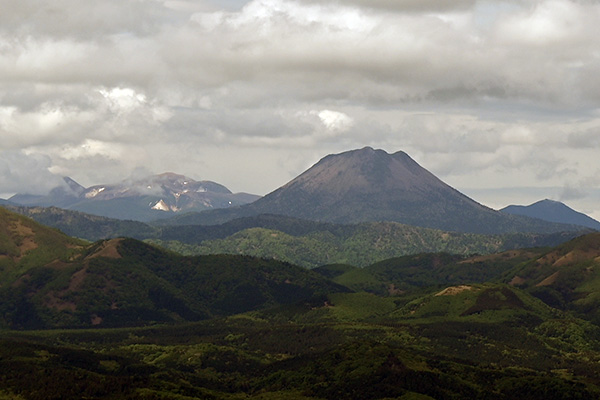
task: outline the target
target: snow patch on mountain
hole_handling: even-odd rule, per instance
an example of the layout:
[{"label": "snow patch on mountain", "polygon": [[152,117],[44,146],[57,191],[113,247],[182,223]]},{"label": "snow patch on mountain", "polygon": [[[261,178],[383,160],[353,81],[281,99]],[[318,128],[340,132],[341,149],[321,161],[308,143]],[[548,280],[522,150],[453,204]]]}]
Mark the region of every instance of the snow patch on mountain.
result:
[{"label": "snow patch on mountain", "polygon": [[90,190],[89,192],[85,193],[85,198],[87,199],[96,197],[99,194],[105,190],[105,187],[100,187],[102,188],[95,188]]},{"label": "snow patch on mountain", "polygon": [[165,213],[190,212],[197,212],[215,208],[225,208],[248,203],[255,200],[260,196],[233,193],[223,185],[210,181],[199,181],[180,175],[172,173],[166,173],[142,178],[128,178],[119,183],[95,185],[86,189],[69,178],[65,178],[65,184],[54,190],[47,196],[17,195],[13,196],[15,203],[30,206],[59,206],[63,208],[114,218],[147,221],[158,218],[156,211],[161,211]]},{"label": "snow patch on mountain", "polygon": [[170,209],[168,205],[161,199],[153,206],[151,208],[155,210],[164,211],[170,211]]}]

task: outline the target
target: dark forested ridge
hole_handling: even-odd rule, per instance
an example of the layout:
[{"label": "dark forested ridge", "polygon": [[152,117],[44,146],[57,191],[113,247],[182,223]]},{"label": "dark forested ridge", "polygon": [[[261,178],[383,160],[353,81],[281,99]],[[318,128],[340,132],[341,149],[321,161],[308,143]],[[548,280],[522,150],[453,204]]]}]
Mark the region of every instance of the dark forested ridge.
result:
[{"label": "dark forested ridge", "polygon": [[159,239],[150,239],[151,242],[187,255],[202,254],[241,254],[278,259],[310,268],[333,263],[346,263],[363,267],[388,258],[428,252],[445,252],[464,255],[493,253],[513,249],[546,246],[554,246],[586,233],[586,231],[573,231],[548,234],[522,233],[491,235],[451,232],[411,226],[392,222],[377,222],[345,225],[315,222],[271,215],[245,218],[214,226],[195,226],[163,227]]},{"label": "dark forested ridge", "polygon": [[237,313],[265,307],[299,301],[337,291],[349,291],[344,287],[329,281],[320,275],[303,268],[280,262],[244,256],[217,255],[211,256],[185,257],[163,251],[132,239],[115,239],[88,246],[80,256],[68,260],[57,260],[28,268],[23,268],[18,272],[6,267],[3,273],[5,278],[0,289],[1,302],[0,325],[14,329],[65,327],[81,327],[132,326],[163,322],[192,321]]},{"label": "dark forested ridge", "polygon": [[392,257],[427,252],[447,252],[459,254],[486,254],[511,249],[558,245],[587,231],[570,231],[547,234],[527,233],[517,233],[498,235],[488,235],[452,232],[410,226],[392,222],[375,222],[356,224],[338,224],[318,222],[280,215],[266,214],[241,218],[217,225],[151,226],[142,222],[111,219],[54,207],[9,207],[10,210],[31,217],[40,223],[54,227],[70,235],[93,241],[107,238],[130,237],[150,242],[186,255],[216,254],[221,253],[248,255],[266,258],[273,258],[310,268],[329,263],[350,263],[361,267]]}]

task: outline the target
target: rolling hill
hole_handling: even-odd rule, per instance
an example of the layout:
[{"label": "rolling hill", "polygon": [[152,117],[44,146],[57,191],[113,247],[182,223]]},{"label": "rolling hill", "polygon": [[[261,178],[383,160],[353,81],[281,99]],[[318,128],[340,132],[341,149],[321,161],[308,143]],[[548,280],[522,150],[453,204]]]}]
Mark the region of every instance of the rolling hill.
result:
[{"label": "rolling hill", "polygon": [[318,295],[347,289],[303,268],[280,262],[243,256],[220,255],[196,257],[185,257],[158,249],[133,239],[114,239],[89,244],[69,237],[53,229],[45,227],[25,217],[1,209],[0,251],[0,326],[12,328],[30,328],[141,325],[156,322],[195,320],[221,315],[227,315],[273,305],[298,301]]},{"label": "rolling hill", "polygon": [[0,274],[6,279],[29,268],[53,262],[57,260],[65,261],[75,256],[84,249],[86,242],[68,236],[58,230],[41,225],[26,217],[8,211],[0,206]]},{"label": "rolling hill", "polygon": [[5,208],[11,211],[28,217],[41,224],[58,229],[70,236],[76,237],[92,241],[121,237],[127,237],[139,239],[146,239],[158,236],[158,229],[139,221],[125,220],[104,217],[72,210],[68,210],[56,207],[35,207],[13,206],[5,206]]},{"label": "rolling hill", "polygon": [[600,249],[600,233],[583,236],[551,249],[523,264],[516,266],[505,274],[504,281],[513,285],[524,289],[556,308],[574,311],[596,323],[600,323]]},{"label": "rolling hill", "polygon": [[517,265],[527,262],[544,252],[543,248],[513,250],[481,256],[470,256],[442,253],[424,253],[391,258],[360,268],[353,266],[341,264],[324,265],[313,270],[328,278],[355,291],[364,291],[383,296],[391,296],[420,291],[424,288],[469,284],[499,281],[499,277],[511,270]]},{"label": "rolling hill", "polygon": [[28,216],[40,223],[57,228],[69,235],[93,241],[110,238],[129,237],[153,243],[185,255],[195,255],[225,253],[271,258],[310,268],[331,263],[349,263],[360,267],[388,258],[426,252],[446,252],[466,255],[475,253],[486,254],[511,249],[540,246],[555,246],[586,232],[569,232],[549,234],[518,233],[499,235],[486,235],[451,232],[409,226],[391,222],[378,222],[346,225],[318,222],[283,216],[266,214],[236,219],[220,225],[152,226],[141,222],[112,219],[54,207],[12,207],[8,210]]}]

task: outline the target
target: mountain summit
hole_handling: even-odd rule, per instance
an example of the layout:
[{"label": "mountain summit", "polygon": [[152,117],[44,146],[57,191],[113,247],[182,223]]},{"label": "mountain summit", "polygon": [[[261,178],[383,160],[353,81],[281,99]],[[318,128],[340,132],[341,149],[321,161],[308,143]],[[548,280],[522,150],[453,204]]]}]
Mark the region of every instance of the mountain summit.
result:
[{"label": "mountain summit", "polygon": [[574,210],[562,202],[546,199],[527,206],[517,205],[511,205],[499,210],[505,213],[516,215],[522,215],[534,218],[538,218],[546,221],[572,224],[586,227],[600,231],[600,222],[580,212]]},{"label": "mountain summit", "polygon": [[386,220],[397,221],[413,225],[439,225],[450,218],[466,209],[494,213],[447,185],[417,163],[405,153],[400,151],[393,154],[367,147],[362,149],[327,156],[305,172],[279,189],[252,204],[252,208],[282,214],[293,213],[297,217],[345,223]]},{"label": "mountain summit", "polygon": [[479,204],[446,184],[422,167],[403,151],[390,154],[382,150],[366,148],[326,156],[309,169],[282,187],[250,204],[236,208],[206,212],[174,222],[184,224],[210,224],[221,223],[235,218],[269,213],[334,223],[355,223],[371,221],[391,221],[417,226],[453,231],[484,233],[529,232],[554,232],[577,229],[530,218],[504,214]]}]

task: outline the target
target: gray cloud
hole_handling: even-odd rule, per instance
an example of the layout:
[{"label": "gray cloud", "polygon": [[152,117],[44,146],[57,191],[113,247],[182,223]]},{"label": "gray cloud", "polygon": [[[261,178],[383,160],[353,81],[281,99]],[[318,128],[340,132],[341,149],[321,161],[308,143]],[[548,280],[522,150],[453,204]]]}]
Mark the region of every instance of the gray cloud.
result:
[{"label": "gray cloud", "polygon": [[597,128],[593,129],[587,129],[583,131],[577,131],[572,133],[568,135],[567,141],[569,145],[575,148],[596,148],[600,147],[600,129]]},{"label": "gray cloud", "polygon": [[45,3],[29,0],[3,0],[3,11],[0,17],[0,32],[7,32],[18,37],[37,36],[60,38],[75,38],[82,41],[89,40],[106,40],[107,35],[129,34],[139,36],[151,35],[162,29],[165,23],[176,23],[186,16],[173,9],[165,6],[165,2],[153,1],[128,1],[108,0],[100,2],[83,2],[75,0],[61,0]]},{"label": "gray cloud", "polygon": [[45,194],[51,189],[58,186],[62,186],[64,182],[61,177],[54,174],[49,171],[52,161],[49,156],[37,155],[28,155],[21,152],[6,152],[0,152],[0,192],[5,195],[20,192],[35,194]]},{"label": "gray cloud", "polygon": [[581,188],[579,188],[571,186],[565,186],[560,194],[560,198],[559,196],[560,201],[578,200],[587,196],[587,193]]},{"label": "gray cloud", "polygon": [[230,1],[225,9],[215,1],[107,1],[92,3],[73,0],[60,0],[41,5],[30,0],[7,0],[0,15],[0,154],[2,181],[6,187],[29,189],[15,170],[33,156],[39,163],[35,168],[72,176],[85,185],[119,181],[140,166],[156,172],[171,170],[198,179],[221,180],[232,189],[263,193],[276,188],[328,153],[369,145],[393,151],[405,150],[442,177],[464,187],[487,186],[561,186],[564,181],[587,176],[591,166],[598,170],[597,154],[600,99],[600,69],[595,32],[600,21],[600,4],[590,1],[544,0],[528,3],[512,1],[364,1],[272,0]]},{"label": "gray cloud", "polygon": [[[341,5],[358,6],[368,8],[391,10],[406,12],[417,11],[434,11],[439,12],[468,9],[476,4],[477,0],[338,0],[334,2]],[[328,4],[320,0],[302,0],[303,2],[315,4]]]}]

